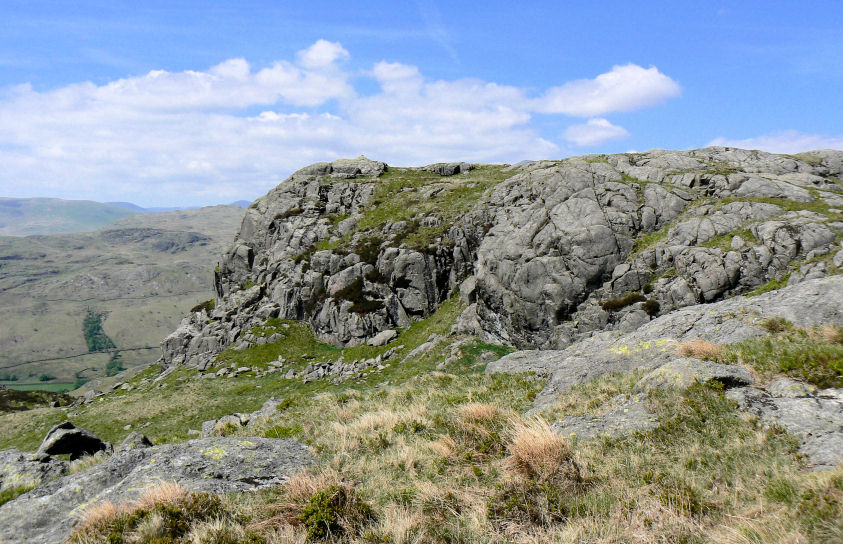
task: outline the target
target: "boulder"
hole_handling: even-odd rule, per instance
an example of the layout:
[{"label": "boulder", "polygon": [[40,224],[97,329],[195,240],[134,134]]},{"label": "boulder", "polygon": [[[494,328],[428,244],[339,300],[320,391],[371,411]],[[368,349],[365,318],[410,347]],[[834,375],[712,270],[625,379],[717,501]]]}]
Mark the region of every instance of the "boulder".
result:
[{"label": "boulder", "polygon": [[118,453],[124,451],[152,447],[153,445],[149,438],[139,432],[135,431],[128,434],[115,451]]},{"label": "boulder", "polygon": [[110,445],[99,438],[89,431],[77,427],[68,420],[52,427],[43,440],[38,450],[38,454],[53,455],[70,454],[70,460],[74,460],[86,455],[92,455],[98,452],[110,449]]},{"label": "boulder", "polygon": [[391,329],[387,329],[389,330],[382,331],[367,341],[367,344],[371,346],[382,346],[387,344],[399,336],[396,330]]},{"label": "boulder", "polygon": [[460,163],[455,162],[453,163],[439,163],[422,167],[423,170],[435,173],[441,176],[450,176],[467,172],[473,169],[472,165],[464,162]]},{"label": "boulder", "polygon": [[161,482],[175,481],[189,491],[216,493],[241,492],[280,485],[292,474],[312,462],[313,456],[306,445],[290,440],[253,437],[213,438],[193,440],[183,444],[164,445],[118,452],[107,460],[78,473],[65,476],[47,483],[0,507],[0,525],[3,529],[4,544],[44,542],[62,542],[68,535],[79,515],[86,507],[104,501],[118,503],[136,500],[144,489]]}]

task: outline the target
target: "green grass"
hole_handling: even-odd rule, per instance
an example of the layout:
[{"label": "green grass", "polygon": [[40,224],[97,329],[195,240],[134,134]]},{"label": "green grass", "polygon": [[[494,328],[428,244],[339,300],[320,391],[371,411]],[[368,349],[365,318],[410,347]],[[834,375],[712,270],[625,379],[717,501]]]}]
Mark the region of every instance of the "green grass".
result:
[{"label": "green grass", "polygon": [[42,382],[36,383],[24,383],[24,384],[13,382],[11,383],[5,384],[8,388],[20,391],[45,391],[57,393],[63,393],[74,389],[75,383],[56,382],[46,383]]},{"label": "green grass", "polygon": [[786,286],[790,276],[789,272],[780,278],[771,280],[751,291],[746,293],[745,296],[752,297],[782,288]]},{"label": "green grass", "polygon": [[772,323],[764,322],[772,333],[768,336],[753,338],[725,347],[725,352],[721,359],[724,362],[751,365],[765,380],[782,374],[812,383],[821,388],[834,387],[843,387],[843,330],[835,326],[811,329],[804,329],[782,326],[773,327]]},{"label": "green grass", "polygon": [[0,507],[4,504],[33,489],[34,489],[34,486],[24,486],[20,487],[8,488],[4,490],[0,491]]}]

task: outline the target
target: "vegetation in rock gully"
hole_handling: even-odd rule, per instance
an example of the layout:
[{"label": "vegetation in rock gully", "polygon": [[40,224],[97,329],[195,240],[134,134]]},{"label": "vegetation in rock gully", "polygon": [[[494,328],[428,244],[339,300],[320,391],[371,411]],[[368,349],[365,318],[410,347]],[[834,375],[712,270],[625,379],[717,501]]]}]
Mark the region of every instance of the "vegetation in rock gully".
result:
[{"label": "vegetation in rock gully", "polygon": [[[512,172],[504,172],[501,165],[477,165],[468,172],[445,177],[417,168],[390,167],[377,181],[372,199],[362,211],[362,216],[353,230],[338,240],[319,242],[315,249],[336,249],[348,246],[355,234],[369,233],[369,240],[376,241],[381,234],[381,230],[387,223],[407,222],[407,228],[399,234],[400,238],[395,244],[405,243],[407,247],[424,250],[451,227],[455,220],[467,212],[481,198],[485,191],[511,176]],[[435,226],[421,226],[416,219],[421,215],[435,215],[441,221]]]},{"label": "vegetation in rock gully", "polygon": [[89,351],[94,352],[107,350],[116,348],[115,344],[104,332],[102,326],[103,315],[88,308],[83,323],[83,332]]}]

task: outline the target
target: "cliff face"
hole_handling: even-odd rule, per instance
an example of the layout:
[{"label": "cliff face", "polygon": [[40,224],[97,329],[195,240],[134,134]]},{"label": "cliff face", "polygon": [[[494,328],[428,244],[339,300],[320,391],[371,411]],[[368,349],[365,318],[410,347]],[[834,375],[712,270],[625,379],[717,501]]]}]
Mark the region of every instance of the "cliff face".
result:
[{"label": "cliff face", "polygon": [[441,302],[459,291],[468,305],[453,330],[520,347],[560,348],[597,330],[631,331],[657,316],[685,306],[719,300],[730,295],[836,273],[843,264],[839,235],[843,227],[843,151],[819,151],[794,157],[728,148],[709,148],[690,151],[655,151],[641,154],[597,155],[503,167],[454,163],[411,169],[394,168],[363,158],[320,163],[303,168],[250,206],[234,243],[218,264],[215,309],[193,313],[163,343],[163,366],[183,364],[205,369],[221,350],[266,340],[251,337],[248,330],[274,317],[308,322],[319,338],[339,346],[357,345],[385,330],[409,326],[412,320],[432,314]]}]

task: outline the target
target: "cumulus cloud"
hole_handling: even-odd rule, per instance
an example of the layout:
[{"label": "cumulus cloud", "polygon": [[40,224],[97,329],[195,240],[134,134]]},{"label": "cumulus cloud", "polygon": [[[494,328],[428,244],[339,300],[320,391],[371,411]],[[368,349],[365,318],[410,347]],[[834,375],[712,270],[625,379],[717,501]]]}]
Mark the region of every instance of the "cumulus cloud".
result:
[{"label": "cumulus cloud", "polygon": [[547,113],[560,113],[574,116],[589,117],[616,111],[631,111],[660,104],[679,95],[681,91],[680,86],[674,80],[658,71],[655,67],[645,68],[632,64],[614,66],[611,71],[597,76],[593,79],[576,80],[548,90],[538,102],[537,110]]},{"label": "cumulus cloud", "polygon": [[746,149],[756,149],[774,153],[793,153],[821,149],[832,149],[843,150],[843,136],[832,136],[804,133],[793,130],[784,130],[745,139],[731,139],[719,137],[711,141],[708,145],[713,146],[739,147]]},{"label": "cumulus cloud", "polygon": [[[394,164],[422,164],[444,160],[513,162],[528,157],[551,157],[560,154],[560,146],[543,138],[530,122],[536,113],[600,110],[605,113],[656,104],[668,95],[655,86],[656,97],[646,98],[642,84],[628,97],[604,81],[615,69],[592,80],[606,97],[598,109],[588,96],[580,108],[549,106],[548,96],[568,95],[563,102],[575,99],[583,81],[560,86],[539,98],[529,97],[525,89],[472,79],[428,81],[416,66],[382,61],[361,75],[343,67],[350,54],[339,44],[321,39],[288,61],[280,60],[264,67],[253,67],[246,59],[230,59],[203,71],[168,72],[160,70],[103,84],[79,83],[41,92],[26,84],[0,89],[0,162],[5,170],[0,182],[2,196],[46,196],[133,201],[142,205],[207,204],[257,196],[279,182],[284,175],[310,162],[363,154]],[[564,137],[580,145],[592,145],[627,133],[604,119],[593,119],[582,125],[569,128]],[[377,83],[377,90],[361,96],[353,87],[354,78],[367,78]],[[657,71],[628,65],[622,72],[644,71],[652,79],[668,78]]]},{"label": "cumulus cloud", "polygon": [[565,130],[563,137],[568,141],[582,147],[598,145],[610,140],[621,139],[626,138],[630,134],[622,127],[614,125],[607,120],[602,118],[589,119],[585,124],[572,125]]}]

